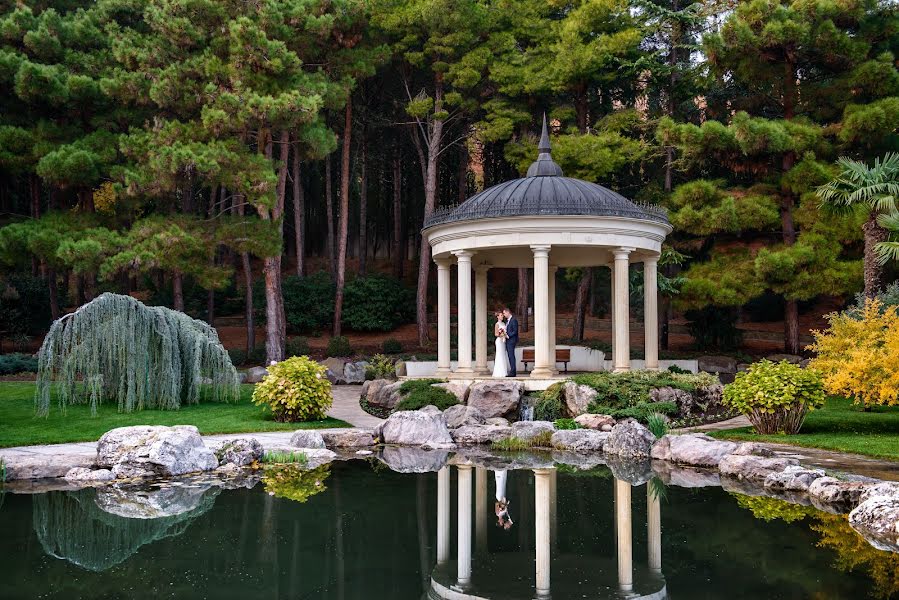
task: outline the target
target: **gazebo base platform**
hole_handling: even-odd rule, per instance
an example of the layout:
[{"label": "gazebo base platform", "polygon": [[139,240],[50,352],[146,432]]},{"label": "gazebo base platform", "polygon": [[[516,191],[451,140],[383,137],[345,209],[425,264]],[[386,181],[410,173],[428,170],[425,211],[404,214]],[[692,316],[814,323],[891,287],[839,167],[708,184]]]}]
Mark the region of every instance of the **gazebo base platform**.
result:
[{"label": "gazebo base platform", "polygon": [[[570,372],[568,373],[561,373],[547,377],[538,378],[527,375],[520,375],[516,377],[499,377],[472,375],[463,377],[453,373],[446,377],[447,380],[465,385],[470,385],[474,383],[489,381],[516,381],[522,383],[526,391],[541,391],[545,390],[555,383],[563,381],[576,373]],[[404,376],[398,378],[401,380],[430,379],[441,376],[437,375],[428,377],[422,376]]]}]

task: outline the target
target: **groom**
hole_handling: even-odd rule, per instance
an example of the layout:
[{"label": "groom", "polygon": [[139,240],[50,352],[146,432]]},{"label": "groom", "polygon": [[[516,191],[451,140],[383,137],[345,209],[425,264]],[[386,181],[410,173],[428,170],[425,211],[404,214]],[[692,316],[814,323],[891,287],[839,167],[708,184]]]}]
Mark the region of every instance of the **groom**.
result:
[{"label": "groom", "polygon": [[507,306],[503,311],[506,321],[506,332],[507,336],[506,345],[506,350],[508,355],[509,367],[508,377],[516,377],[517,375],[515,350],[519,339],[519,323]]}]

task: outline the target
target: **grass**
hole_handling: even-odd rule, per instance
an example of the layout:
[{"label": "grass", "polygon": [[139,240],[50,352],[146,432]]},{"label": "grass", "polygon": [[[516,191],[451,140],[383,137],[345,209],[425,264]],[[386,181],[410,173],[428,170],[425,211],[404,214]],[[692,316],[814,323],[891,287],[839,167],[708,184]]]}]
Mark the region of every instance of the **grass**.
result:
[{"label": "grass", "polygon": [[717,438],[780,443],[859,454],[890,460],[899,460],[899,407],[875,407],[869,412],[865,412],[846,398],[830,397],[823,408],[809,413],[799,434],[791,435],[760,435],[752,433],[751,427],[715,432],[710,434]]},{"label": "grass", "polygon": [[265,452],[263,457],[262,462],[268,464],[302,464],[304,465],[308,463],[308,458],[304,452],[298,451],[294,452],[290,451],[275,450]]},{"label": "grass", "polygon": [[95,441],[111,428],[135,425],[196,425],[201,434],[236,433],[339,427],[350,427],[345,421],[329,418],[318,421],[299,423],[282,423],[272,420],[269,412],[251,403],[252,385],[242,385],[240,401],[233,403],[202,402],[173,411],[147,410],[120,414],[115,405],[102,405],[93,417],[88,406],[80,405],[68,406],[64,415],[56,403],[51,404],[50,415],[46,418],[35,417],[33,400],[35,387],[34,382],[0,382],[0,447],[88,441]]},{"label": "grass", "polygon": [[519,451],[534,448],[551,448],[552,431],[544,431],[527,440],[516,437],[511,437],[493,442],[490,447],[495,450],[506,451]]}]

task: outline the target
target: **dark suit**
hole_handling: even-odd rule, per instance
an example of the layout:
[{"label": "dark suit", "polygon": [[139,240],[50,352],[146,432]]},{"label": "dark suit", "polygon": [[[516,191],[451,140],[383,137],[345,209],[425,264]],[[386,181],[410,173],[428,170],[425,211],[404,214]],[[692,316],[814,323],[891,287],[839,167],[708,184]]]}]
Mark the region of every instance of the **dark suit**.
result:
[{"label": "dark suit", "polygon": [[519,340],[519,325],[517,319],[513,316],[512,316],[506,326],[506,332],[507,336],[506,345],[506,349],[508,356],[510,366],[508,375],[512,377],[517,376],[516,359],[515,352],[517,344]]}]

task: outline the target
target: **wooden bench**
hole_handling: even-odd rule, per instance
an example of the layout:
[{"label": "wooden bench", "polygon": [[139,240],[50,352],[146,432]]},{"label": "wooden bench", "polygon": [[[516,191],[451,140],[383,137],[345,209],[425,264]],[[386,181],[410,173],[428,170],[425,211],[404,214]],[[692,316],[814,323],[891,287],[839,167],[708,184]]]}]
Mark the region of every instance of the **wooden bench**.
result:
[{"label": "wooden bench", "polygon": [[[568,369],[568,364],[571,359],[571,349],[556,349],[555,354],[555,363],[563,363],[564,367],[564,372],[567,373]],[[524,348],[522,351],[522,362],[525,372],[529,371],[528,365],[535,362],[535,348]]]}]

